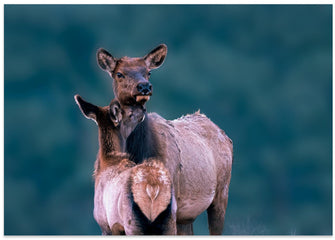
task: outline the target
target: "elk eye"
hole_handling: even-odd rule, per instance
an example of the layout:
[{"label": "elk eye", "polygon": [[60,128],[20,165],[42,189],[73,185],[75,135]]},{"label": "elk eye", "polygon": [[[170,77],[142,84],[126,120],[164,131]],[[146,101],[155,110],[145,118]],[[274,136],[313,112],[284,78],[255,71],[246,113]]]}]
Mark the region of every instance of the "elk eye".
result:
[{"label": "elk eye", "polygon": [[116,74],[118,78],[124,78],[124,75],[122,73],[118,72],[116,73],[118,74]]}]

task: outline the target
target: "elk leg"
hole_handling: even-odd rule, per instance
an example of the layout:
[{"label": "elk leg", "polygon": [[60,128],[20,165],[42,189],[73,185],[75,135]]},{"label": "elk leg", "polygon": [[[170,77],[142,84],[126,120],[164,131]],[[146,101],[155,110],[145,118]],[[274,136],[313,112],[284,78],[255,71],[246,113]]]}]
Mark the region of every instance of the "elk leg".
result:
[{"label": "elk leg", "polygon": [[209,229],[210,235],[221,235],[223,231],[224,222],[225,218],[225,213],[228,201],[228,196],[223,197],[222,194],[217,194],[212,203],[207,210]]},{"label": "elk leg", "polygon": [[193,235],[193,223],[189,223],[187,224],[177,224],[177,235]]}]

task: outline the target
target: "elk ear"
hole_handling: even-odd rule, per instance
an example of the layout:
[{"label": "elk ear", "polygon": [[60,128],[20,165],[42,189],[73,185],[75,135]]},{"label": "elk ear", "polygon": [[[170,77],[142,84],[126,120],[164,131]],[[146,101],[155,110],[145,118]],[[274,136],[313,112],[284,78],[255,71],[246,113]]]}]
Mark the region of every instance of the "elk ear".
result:
[{"label": "elk ear", "polygon": [[110,116],[113,123],[116,128],[120,123],[122,119],[122,112],[121,107],[118,101],[113,99],[109,106],[110,111]]},{"label": "elk ear", "polygon": [[97,61],[99,66],[105,71],[111,72],[114,70],[116,63],[116,61],[112,55],[107,51],[101,48],[97,50]]},{"label": "elk ear", "polygon": [[97,123],[97,114],[99,110],[99,107],[87,102],[82,99],[82,97],[77,94],[77,95],[74,96],[75,100],[81,111],[86,118],[91,119]]},{"label": "elk ear", "polygon": [[144,57],[145,62],[148,68],[150,69],[154,69],[160,67],[164,61],[165,58],[167,53],[167,47],[165,44],[161,44]]}]

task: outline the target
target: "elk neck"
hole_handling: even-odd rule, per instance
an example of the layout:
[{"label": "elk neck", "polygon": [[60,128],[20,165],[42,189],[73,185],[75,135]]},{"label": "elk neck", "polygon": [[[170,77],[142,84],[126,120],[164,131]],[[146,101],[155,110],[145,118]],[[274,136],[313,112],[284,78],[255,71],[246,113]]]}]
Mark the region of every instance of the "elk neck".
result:
[{"label": "elk neck", "polygon": [[109,125],[103,127],[99,126],[99,149],[97,161],[98,165],[97,166],[96,172],[99,172],[110,166],[115,166],[119,164],[123,159],[127,158],[127,154],[122,151],[124,147],[124,141],[120,133],[112,124],[107,124]]}]

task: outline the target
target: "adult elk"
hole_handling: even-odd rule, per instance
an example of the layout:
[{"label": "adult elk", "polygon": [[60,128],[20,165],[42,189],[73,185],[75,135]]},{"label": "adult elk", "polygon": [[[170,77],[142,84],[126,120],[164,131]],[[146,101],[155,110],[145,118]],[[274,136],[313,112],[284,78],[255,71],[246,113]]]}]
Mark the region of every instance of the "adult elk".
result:
[{"label": "adult elk", "polygon": [[[166,120],[157,114],[146,114],[145,120],[137,125],[126,141],[126,152],[130,154],[130,159],[138,164],[149,158],[154,158],[160,160],[170,172],[173,181],[174,191],[177,201],[177,234],[193,234],[192,223],[198,215],[207,209],[210,235],[222,234],[226,209],[228,200],[228,193],[231,175],[233,152],[232,142],[224,132],[204,115],[197,113],[171,121]],[[148,80],[150,70],[159,67],[164,61],[168,48],[162,44],[142,58],[134,58],[124,57],[118,60],[105,50],[99,49],[97,53],[98,64],[101,68],[109,73],[113,80],[114,94],[122,106],[142,107],[151,95],[151,85]],[[147,84],[149,91],[140,92],[138,86],[143,83]]]},{"label": "adult elk", "polygon": [[127,234],[128,235],[153,234],[157,235],[162,234],[172,235],[176,234],[176,201],[173,194],[173,189],[169,172],[161,162],[154,159],[149,160],[137,165],[128,159],[127,154],[121,152],[126,138],[129,134],[144,117],[144,109],[129,107],[121,109],[117,101],[112,101],[109,107],[99,107],[85,101],[77,94],[74,99],[85,117],[93,120],[97,123],[99,130],[99,150],[95,164],[95,174],[94,217],[100,226],[104,235],[110,234],[115,235]]}]

